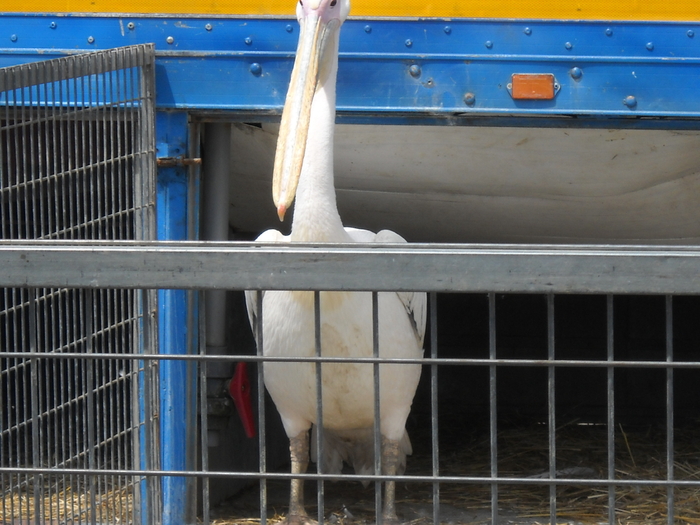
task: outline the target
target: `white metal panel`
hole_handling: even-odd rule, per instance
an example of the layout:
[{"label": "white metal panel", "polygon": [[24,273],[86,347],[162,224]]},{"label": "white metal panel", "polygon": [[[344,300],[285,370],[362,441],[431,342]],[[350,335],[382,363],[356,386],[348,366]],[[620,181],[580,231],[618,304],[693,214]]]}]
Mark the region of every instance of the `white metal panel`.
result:
[{"label": "white metal panel", "polygon": [[[336,129],[336,185],[340,211],[346,225],[376,230],[390,228],[412,241],[454,242],[697,243],[700,239],[700,132],[695,131],[397,126],[338,125]],[[231,225],[238,231],[255,232],[280,226],[269,194],[277,126],[256,127],[236,125],[232,137]]]}]

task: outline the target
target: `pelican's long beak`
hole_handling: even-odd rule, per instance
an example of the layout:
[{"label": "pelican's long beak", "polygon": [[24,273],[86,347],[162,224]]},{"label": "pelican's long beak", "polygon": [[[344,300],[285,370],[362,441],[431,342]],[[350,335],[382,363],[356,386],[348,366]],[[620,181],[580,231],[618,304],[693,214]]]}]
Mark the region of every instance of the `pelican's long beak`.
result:
[{"label": "pelican's long beak", "polygon": [[310,121],[311,104],[319,81],[319,65],[322,60],[330,35],[342,24],[338,18],[325,16],[324,10],[328,5],[328,0],[305,0],[304,14],[300,18],[300,36],[289,88],[282,115],[274,165],[272,190],[274,202],[281,222],[294,200],[304,158]]}]

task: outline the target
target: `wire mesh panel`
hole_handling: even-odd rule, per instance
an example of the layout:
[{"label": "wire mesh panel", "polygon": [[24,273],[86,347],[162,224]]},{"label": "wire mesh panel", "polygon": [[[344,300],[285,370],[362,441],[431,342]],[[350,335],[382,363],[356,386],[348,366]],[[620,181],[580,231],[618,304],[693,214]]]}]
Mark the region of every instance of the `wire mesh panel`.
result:
[{"label": "wire mesh panel", "polygon": [[[0,296],[1,393],[0,466],[26,469],[21,473],[3,473],[1,513],[6,523],[135,522],[139,517],[140,479],[132,476],[31,473],[31,469],[128,469],[149,466],[154,453],[141,446],[155,409],[140,402],[151,385],[152,365],[129,359],[88,359],[89,353],[118,354],[153,351],[148,312],[154,308],[152,294],[133,290],[92,290],[57,288],[5,288]],[[152,239],[154,232],[154,141],[153,137],[154,53],[152,45],[139,45],[0,69],[0,166],[1,226],[3,239],[104,240]],[[44,359],[59,353],[85,354],[85,359]],[[32,352],[32,358],[12,357],[16,352]]]}]

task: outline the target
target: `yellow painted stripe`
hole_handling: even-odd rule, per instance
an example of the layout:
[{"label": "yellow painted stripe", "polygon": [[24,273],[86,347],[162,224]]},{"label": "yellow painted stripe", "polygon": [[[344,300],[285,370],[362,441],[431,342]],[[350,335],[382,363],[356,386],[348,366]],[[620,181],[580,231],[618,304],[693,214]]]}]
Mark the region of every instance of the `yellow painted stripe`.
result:
[{"label": "yellow painted stripe", "polygon": [[[352,16],[429,17],[454,18],[458,17],[550,19],[694,21],[700,21],[700,0],[470,0],[404,0],[398,1],[352,0]],[[49,12],[108,13],[113,12],[130,13],[266,15],[292,15],[294,11],[294,0],[194,0],[190,2],[178,2],[170,0],[62,0],[0,0],[0,12]]]}]

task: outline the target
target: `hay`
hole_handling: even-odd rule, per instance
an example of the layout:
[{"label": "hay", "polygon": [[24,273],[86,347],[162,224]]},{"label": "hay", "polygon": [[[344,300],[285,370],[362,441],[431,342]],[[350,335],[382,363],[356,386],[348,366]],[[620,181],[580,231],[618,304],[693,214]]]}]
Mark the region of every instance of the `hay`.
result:
[{"label": "hay", "polygon": [[[574,421],[557,429],[557,468],[559,477],[601,479],[607,478],[607,431],[604,425],[582,425]],[[503,477],[532,478],[546,476],[549,469],[548,433],[546,425],[509,424],[499,428],[498,451],[498,476]],[[616,478],[628,480],[666,480],[665,428],[623,426],[616,429]],[[490,476],[490,440],[482,424],[479,430],[452,429],[441,434],[440,457],[440,474],[447,476]],[[76,478],[66,480],[44,476],[41,506],[46,523],[89,522],[91,514],[89,492],[83,481]],[[334,525],[365,525],[374,523],[374,487],[363,488],[358,482],[325,483],[325,521]],[[441,522],[453,524],[467,523],[474,525],[490,523],[491,491],[489,484],[460,484],[440,483]],[[665,487],[628,485],[615,487],[617,524],[667,524],[667,493]],[[596,524],[607,522],[608,491],[605,486],[572,485],[556,487],[557,523]],[[498,504],[503,523],[542,524],[549,522],[549,489],[546,485],[499,485]],[[99,523],[131,523],[134,515],[132,487],[109,486],[109,476],[98,476],[100,491],[96,496],[95,512]],[[426,525],[432,522],[432,484],[403,482],[397,485],[397,510],[405,522],[414,525]],[[674,476],[677,480],[700,480],[700,424],[676,430]],[[223,505],[212,510],[212,525],[256,525],[260,523],[258,483]],[[34,490],[31,477],[5,477],[4,487],[10,487],[2,502],[3,519],[16,522],[34,519]],[[680,524],[700,525],[700,487],[676,487],[674,491],[675,521]],[[409,459],[407,475],[427,475],[431,474],[430,435],[414,435],[414,455]],[[268,481],[268,521],[274,523],[281,521],[287,509],[288,482]],[[309,514],[315,516],[315,482],[308,482],[306,503]]]},{"label": "hay", "polygon": [[[54,479],[43,476],[43,488],[39,503],[40,511],[46,523],[89,523],[93,512],[92,498],[86,484],[73,478],[73,484],[60,478]],[[105,476],[98,476],[99,493],[94,496],[95,503],[94,512],[99,523],[127,524],[133,522],[134,513],[132,487],[111,487]],[[34,520],[36,512],[36,493],[31,476],[24,477],[24,481],[14,475],[9,483],[5,477],[5,487],[8,487],[0,507],[3,519],[12,523],[22,523]]]},{"label": "hay", "polygon": [[[556,430],[557,477],[597,479],[607,479],[607,431],[605,425],[583,425],[574,421]],[[616,480],[666,480],[666,465],[665,428],[623,426],[616,429]],[[548,431],[546,425],[520,426],[516,424],[499,429],[498,452],[498,477],[536,478],[548,476],[549,466]],[[475,433],[471,435],[441,436],[440,474],[446,476],[490,476],[490,445],[488,435]],[[467,523],[475,525],[490,523],[491,489],[489,484],[458,484],[440,483],[441,523]],[[363,489],[357,482],[325,483],[325,520],[335,525],[363,525],[374,523],[374,488]],[[617,524],[667,524],[667,488],[662,486],[623,485],[615,487]],[[573,485],[556,487],[557,523],[593,524],[608,523],[608,490],[606,486]],[[550,508],[549,486],[540,485],[502,485],[498,492],[498,504],[503,523],[549,524]],[[397,484],[397,510],[403,521],[415,525],[432,523],[432,484],[404,482]],[[678,480],[700,480],[700,424],[676,430],[674,476]],[[258,502],[257,487],[253,487],[214,512],[213,525],[251,525],[259,523],[259,509],[252,513],[249,505],[244,516],[237,502],[243,500]],[[700,487],[675,487],[674,491],[675,523],[700,525]],[[432,466],[431,454],[418,454],[423,450],[430,450],[429,436],[417,436],[414,440],[414,456],[409,459],[408,475],[430,475]],[[268,497],[274,507],[268,517],[271,524],[277,522],[285,512],[288,484],[269,482]],[[306,504],[311,517],[316,512],[313,482],[307,482]]]}]

